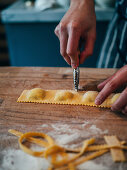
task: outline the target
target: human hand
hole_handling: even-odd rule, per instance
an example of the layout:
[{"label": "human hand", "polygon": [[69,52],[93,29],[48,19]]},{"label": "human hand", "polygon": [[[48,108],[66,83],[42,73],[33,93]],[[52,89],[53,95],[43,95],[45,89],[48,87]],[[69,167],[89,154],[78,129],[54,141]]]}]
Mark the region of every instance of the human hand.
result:
[{"label": "human hand", "polygon": [[[103,82],[98,85],[98,88],[101,90],[97,97],[96,96],[95,104],[99,105],[103,103],[106,98],[113,92],[122,85],[125,85],[123,84],[127,83],[127,65],[126,65],[123,67],[112,76]],[[127,114],[127,87],[126,87],[123,92],[122,92],[120,96],[112,106],[111,109],[114,111],[120,111],[125,114]]]},{"label": "human hand", "polygon": [[[55,33],[58,37],[60,42],[60,52],[63,57],[68,64],[72,66],[72,68],[77,68],[78,65],[83,63],[85,59],[93,53],[94,44],[96,37],[96,19],[94,7],[94,1],[92,0],[71,0],[70,8],[69,9],[55,29]],[[80,55],[80,60],[79,62],[78,52],[79,42],[81,38],[85,45],[84,49]]]}]

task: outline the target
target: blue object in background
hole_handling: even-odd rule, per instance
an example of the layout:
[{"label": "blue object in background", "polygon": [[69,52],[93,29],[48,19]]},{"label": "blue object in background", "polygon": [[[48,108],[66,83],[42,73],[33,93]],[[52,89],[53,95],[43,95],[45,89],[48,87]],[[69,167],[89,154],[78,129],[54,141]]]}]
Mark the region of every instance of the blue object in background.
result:
[{"label": "blue object in background", "polygon": [[[24,6],[23,2],[17,2],[11,7],[7,9],[2,12],[2,18],[5,25],[6,32],[8,43],[10,58],[10,62],[11,66],[44,66],[63,67],[68,66],[67,64],[62,57],[59,52],[59,41],[55,34],[54,35],[54,30],[60,19],[61,19],[65,12],[65,10],[61,12],[61,10],[49,10],[41,12],[42,11],[37,11],[34,9],[26,9]],[[82,66],[89,67],[96,67],[96,63],[102,43],[103,42],[106,30],[107,30],[108,20],[103,21],[99,20],[97,23],[97,39],[95,45],[93,56],[89,57],[86,61]]]}]

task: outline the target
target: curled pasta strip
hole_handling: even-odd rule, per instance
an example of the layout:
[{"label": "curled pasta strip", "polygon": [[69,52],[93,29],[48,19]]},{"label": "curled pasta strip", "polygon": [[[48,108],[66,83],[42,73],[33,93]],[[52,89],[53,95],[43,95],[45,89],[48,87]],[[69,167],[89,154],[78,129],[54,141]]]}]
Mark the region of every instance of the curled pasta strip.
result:
[{"label": "curled pasta strip", "polygon": [[[111,149],[123,149],[127,150],[127,146],[123,145],[127,142],[124,141],[120,142],[119,140],[119,145],[114,144],[110,145],[106,144],[102,145],[92,145],[95,141],[95,139],[93,138],[84,141],[82,148],[74,149],[64,148],[55,144],[55,141],[49,136],[47,134],[35,132],[30,132],[24,133],[24,134],[15,130],[10,129],[9,132],[19,137],[19,144],[21,149],[25,152],[33,156],[39,157],[43,157],[48,158],[50,155],[51,159],[51,165],[49,168],[49,170],[53,170],[55,167],[55,169],[64,170],[68,169],[71,170],[75,170],[75,167],[78,165],[87,161],[95,158],[102,155],[107,152]],[[45,148],[45,150],[38,151],[34,151],[24,145],[23,142],[25,140],[34,143]],[[94,151],[94,152],[86,156],[83,156],[85,152],[92,152],[90,151]],[[70,158],[68,152],[71,152],[76,154],[74,155]],[[40,137],[46,139],[46,141],[36,138],[34,137]],[[60,155],[61,159],[59,161],[59,157]],[[77,151],[77,155],[76,153]]]},{"label": "curled pasta strip", "polygon": [[53,139],[49,136],[43,133],[35,132],[29,132],[22,134],[19,139],[18,141],[19,141],[20,148],[25,152],[31,155],[39,157],[42,157],[45,151],[43,150],[39,152],[38,151],[34,151],[25,146],[22,142],[24,141],[22,140],[32,137],[40,137],[44,138],[48,141],[49,145],[54,145],[54,143]]},{"label": "curled pasta strip", "polygon": [[[123,146],[124,143],[125,145],[125,141],[122,141],[120,146],[116,145],[112,145],[110,146],[106,144],[102,145],[94,145],[90,146],[86,149],[87,153],[89,151],[94,151],[107,149],[116,148],[127,150],[127,146]],[[69,152],[76,152],[74,153],[79,152],[80,152],[81,148],[77,149],[74,149],[66,148],[66,151]]]},{"label": "curled pasta strip", "polygon": [[[80,158],[81,159],[73,163],[73,167],[75,167],[87,161],[91,160],[104,154],[110,150],[101,150],[99,151],[93,152],[93,153],[87,156]],[[57,169],[59,170],[68,170],[68,168],[66,167],[62,167],[62,168]],[[71,169],[70,168],[70,170],[71,170]]]},{"label": "curled pasta strip", "polygon": [[56,167],[60,167],[66,164],[68,164],[74,161],[78,158],[83,154],[84,154],[84,153],[86,150],[88,146],[89,145],[94,143],[95,139],[94,138],[90,138],[92,139],[86,140],[84,142],[83,147],[82,147],[80,152],[72,158],[67,160],[68,161],[64,161],[64,160],[54,162],[53,165]]},{"label": "curled pasta strip", "polygon": [[[27,137],[27,141],[31,142],[38,145],[42,147],[48,147],[49,145],[49,143],[44,141],[45,140],[41,140],[36,138],[31,137]],[[11,129],[10,128],[9,133],[13,133],[12,134],[17,136],[19,137],[24,134],[20,132],[13,129]],[[51,137],[52,143],[53,141]]]}]

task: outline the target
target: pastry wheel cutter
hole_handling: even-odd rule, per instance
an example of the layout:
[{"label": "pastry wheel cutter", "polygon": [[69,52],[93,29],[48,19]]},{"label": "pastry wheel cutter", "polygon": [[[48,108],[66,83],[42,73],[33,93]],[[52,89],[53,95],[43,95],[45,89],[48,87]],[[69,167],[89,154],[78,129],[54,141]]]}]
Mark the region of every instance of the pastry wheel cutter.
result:
[{"label": "pastry wheel cutter", "polygon": [[78,91],[79,81],[80,71],[78,66],[76,69],[73,69],[73,79],[74,83],[75,91]]}]

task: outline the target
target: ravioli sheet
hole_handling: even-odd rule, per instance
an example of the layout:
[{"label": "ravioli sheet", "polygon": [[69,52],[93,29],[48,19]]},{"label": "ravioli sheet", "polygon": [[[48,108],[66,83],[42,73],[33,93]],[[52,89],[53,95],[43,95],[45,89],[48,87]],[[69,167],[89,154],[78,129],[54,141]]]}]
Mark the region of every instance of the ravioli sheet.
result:
[{"label": "ravioli sheet", "polygon": [[24,90],[18,99],[17,102],[27,102],[38,103],[55,104],[61,104],[78,105],[83,105],[92,106],[101,107],[110,108],[113,103],[117,100],[120,95],[120,93],[114,94],[112,94],[100,105],[99,106],[94,104],[95,99],[97,96],[99,92],[95,91],[79,91],[77,92],[73,90],[44,90],[40,88],[33,88],[35,89],[28,90]]}]

